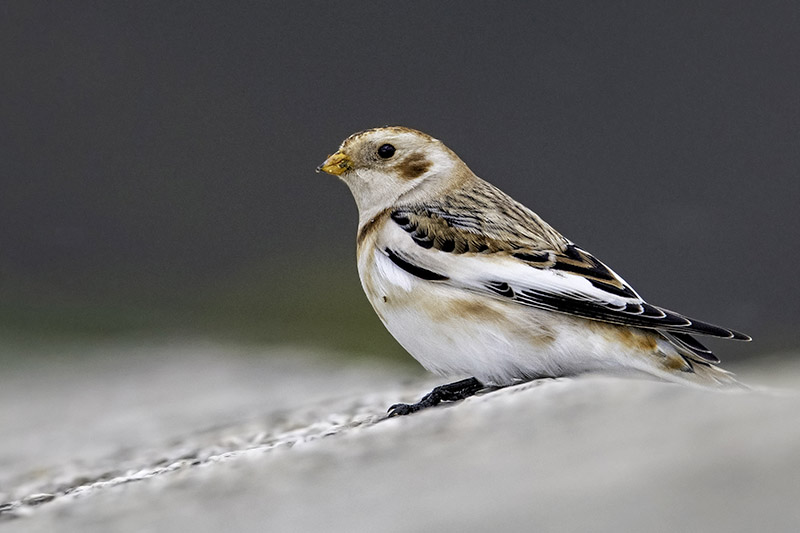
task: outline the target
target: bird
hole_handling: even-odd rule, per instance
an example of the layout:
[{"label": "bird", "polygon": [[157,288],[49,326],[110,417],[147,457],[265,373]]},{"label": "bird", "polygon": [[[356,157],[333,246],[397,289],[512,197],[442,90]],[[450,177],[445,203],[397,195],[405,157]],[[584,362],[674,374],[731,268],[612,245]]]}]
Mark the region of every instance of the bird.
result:
[{"label": "bird", "polygon": [[358,209],[357,266],[362,287],[377,316],[402,347],[429,371],[440,376],[463,378],[437,387],[413,404],[398,403],[389,407],[388,416],[406,415],[445,402],[454,402],[479,393],[537,379],[571,376],[591,372],[652,378],[707,388],[746,388],[732,374],[716,365],[721,361],[695,335],[750,341],[750,336],[647,303],[626,281],[594,256],[565,237],[528,208],[477,175],[445,144],[426,133],[402,126],[386,126],[353,133],[316,170],[336,176],[349,187]]}]

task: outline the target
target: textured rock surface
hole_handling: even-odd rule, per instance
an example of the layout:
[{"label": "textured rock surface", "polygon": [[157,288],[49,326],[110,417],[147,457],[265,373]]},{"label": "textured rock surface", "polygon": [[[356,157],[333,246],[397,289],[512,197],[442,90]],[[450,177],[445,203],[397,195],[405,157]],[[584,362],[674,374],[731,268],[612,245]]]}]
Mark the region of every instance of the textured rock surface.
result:
[{"label": "textured rock surface", "polygon": [[[408,382],[410,376],[398,370],[336,360],[285,348],[264,357],[241,348],[179,344],[132,347],[99,347],[80,358],[52,356],[34,366],[13,366],[0,376],[0,503],[0,529],[11,531],[411,531],[418,530],[465,531],[501,528],[514,530],[793,531],[800,529],[800,397],[790,393],[719,394],[657,383],[590,377],[541,381],[472,398],[458,404],[387,421],[383,416],[388,404],[415,399],[438,381]],[[785,358],[737,370],[747,382],[800,389],[800,365]]]}]

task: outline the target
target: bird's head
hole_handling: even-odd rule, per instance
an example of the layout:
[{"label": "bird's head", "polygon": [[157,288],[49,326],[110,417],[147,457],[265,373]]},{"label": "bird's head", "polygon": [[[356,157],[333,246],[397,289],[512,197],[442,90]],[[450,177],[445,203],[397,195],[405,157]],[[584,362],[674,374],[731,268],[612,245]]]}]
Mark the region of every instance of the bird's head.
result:
[{"label": "bird's head", "polygon": [[361,217],[369,216],[401,201],[413,201],[418,198],[429,198],[459,184],[459,180],[471,173],[458,156],[438,140],[424,133],[404,127],[384,127],[364,131],[351,135],[341,145],[338,151],[331,155],[317,170],[338,176],[348,185],[356,201]]}]

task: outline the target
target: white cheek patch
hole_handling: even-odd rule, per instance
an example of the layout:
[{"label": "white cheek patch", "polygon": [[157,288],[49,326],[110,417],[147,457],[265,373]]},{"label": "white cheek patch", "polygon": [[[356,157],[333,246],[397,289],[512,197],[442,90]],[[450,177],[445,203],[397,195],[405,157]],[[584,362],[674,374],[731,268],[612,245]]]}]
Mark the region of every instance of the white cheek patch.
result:
[{"label": "white cheek patch", "polygon": [[428,154],[428,158],[432,164],[427,173],[430,175],[439,174],[445,174],[451,172],[454,166],[454,160],[447,152],[436,150]]}]

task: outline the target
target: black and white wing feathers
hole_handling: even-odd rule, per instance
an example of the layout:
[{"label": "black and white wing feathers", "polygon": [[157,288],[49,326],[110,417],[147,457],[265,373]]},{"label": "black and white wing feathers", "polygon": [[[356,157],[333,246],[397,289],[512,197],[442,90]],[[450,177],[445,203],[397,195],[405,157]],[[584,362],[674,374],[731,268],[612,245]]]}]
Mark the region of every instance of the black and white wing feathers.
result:
[{"label": "black and white wing feathers", "polygon": [[[397,264],[402,263],[407,271],[412,267],[424,273],[423,278],[483,293],[532,307],[620,325],[656,330],[684,354],[709,363],[719,362],[713,353],[690,335],[695,334],[741,340],[751,340],[746,334],[691,318],[647,303],[619,276],[593,256],[557,234],[538,239],[539,232],[524,231],[518,227],[505,228],[487,221],[486,217],[451,212],[441,205],[417,206],[395,209],[389,216],[393,223],[405,233],[405,243],[383,251]],[[542,224],[537,216],[525,229]],[[453,260],[452,255],[459,255],[457,262]]]}]

